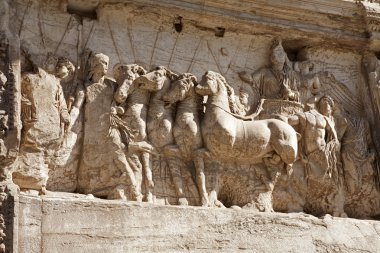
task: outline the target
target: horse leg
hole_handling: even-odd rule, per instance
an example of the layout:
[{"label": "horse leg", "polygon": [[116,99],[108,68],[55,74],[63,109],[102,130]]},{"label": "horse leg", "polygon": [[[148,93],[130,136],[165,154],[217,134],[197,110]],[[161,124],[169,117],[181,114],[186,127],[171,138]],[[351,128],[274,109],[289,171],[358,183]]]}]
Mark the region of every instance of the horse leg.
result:
[{"label": "horse leg", "polygon": [[117,155],[116,159],[114,161],[117,167],[122,173],[126,173],[127,177],[129,181],[129,189],[132,193],[133,197],[138,201],[141,202],[142,200],[142,195],[140,190],[139,189],[137,181],[134,173],[131,167],[131,165],[127,160],[125,156],[126,155]]},{"label": "horse leg", "polygon": [[144,180],[147,192],[146,196],[147,200],[147,202],[152,203],[153,203],[153,195],[154,185],[151,166],[150,154],[146,152],[142,152],[141,157],[141,161],[145,177],[145,179]]},{"label": "horse leg", "polygon": [[177,146],[171,145],[167,145],[169,146],[166,146],[164,151],[166,156],[168,157],[167,161],[174,185],[175,189],[178,199],[178,204],[181,205],[188,205],[188,201],[185,196],[183,183],[181,171],[181,162],[179,161],[180,153],[180,152]]},{"label": "horse leg", "polygon": [[139,158],[138,154],[134,153],[127,156],[127,160],[129,165],[130,165],[135,176],[137,187],[137,188],[141,194],[142,191],[142,181],[143,177],[142,172],[142,165]]},{"label": "horse leg", "polygon": [[201,201],[202,206],[206,207],[210,204],[206,187],[206,181],[204,171],[204,158],[208,152],[208,151],[204,149],[201,149],[194,152],[193,160],[195,165],[196,173],[196,179]]}]

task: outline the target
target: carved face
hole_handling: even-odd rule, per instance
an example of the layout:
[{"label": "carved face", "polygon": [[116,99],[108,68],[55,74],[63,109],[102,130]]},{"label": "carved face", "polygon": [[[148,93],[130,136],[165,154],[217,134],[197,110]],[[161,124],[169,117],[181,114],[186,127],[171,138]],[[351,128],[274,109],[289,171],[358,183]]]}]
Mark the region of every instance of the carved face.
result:
[{"label": "carved face", "polygon": [[332,115],[333,109],[333,105],[331,101],[328,98],[322,97],[319,103],[319,110],[322,115],[328,116]]},{"label": "carved face", "polygon": [[206,72],[206,74],[202,76],[202,79],[200,83],[196,87],[196,92],[200,95],[204,96],[208,96],[214,94],[218,91],[218,84],[216,79],[210,72]]},{"label": "carved face", "polygon": [[245,91],[240,91],[239,96],[240,103],[245,106],[249,105],[248,104],[248,93],[244,92]]},{"label": "carved face", "polygon": [[68,59],[63,57],[59,57],[57,63],[56,62],[55,72],[54,72],[57,77],[61,79],[66,79],[65,81],[73,80],[71,79],[74,77],[75,67]]},{"label": "carved face", "polygon": [[272,51],[270,59],[271,63],[273,68],[278,70],[282,70],[286,61],[286,57],[287,57],[286,53],[283,48],[281,42],[276,40],[273,45],[272,47]]},{"label": "carved face", "polygon": [[101,75],[105,76],[108,70],[109,60],[108,56],[101,54],[94,54],[96,55],[92,56],[90,64],[92,73]]},{"label": "carved face", "polygon": [[60,64],[56,66],[56,76],[62,79],[63,79],[69,76],[69,71],[67,67],[63,65],[61,65]]}]

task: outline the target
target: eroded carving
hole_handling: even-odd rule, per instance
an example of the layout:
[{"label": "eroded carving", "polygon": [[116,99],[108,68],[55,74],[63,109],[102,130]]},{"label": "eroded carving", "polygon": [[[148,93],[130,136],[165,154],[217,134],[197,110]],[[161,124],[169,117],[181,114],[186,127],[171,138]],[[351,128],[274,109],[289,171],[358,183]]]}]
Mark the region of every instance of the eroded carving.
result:
[{"label": "eroded carving", "polygon": [[[208,70],[199,84],[195,73],[178,73],[162,65],[148,70],[137,64],[115,64],[111,78],[107,76],[110,58],[102,53],[94,53],[87,59],[78,37],[78,68],[67,58],[48,54],[43,67],[29,55],[30,64],[29,69],[36,68],[34,73],[23,73],[22,86],[22,146],[13,180],[24,190],[32,189],[44,192],[46,183],[49,190],[85,193],[103,198],[142,201],[160,204],[199,205],[214,207],[228,207],[236,205],[261,211],[304,211],[319,215],[327,213],[345,217],[345,207],[351,217],[362,201],[357,200],[361,194],[372,200],[379,196],[374,182],[377,169],[374,148],[371,137],[365,135],[369,128],[366,119],[360,117],[363,110],[363,104],[341,76],[325,70],[324,63],[304,57],[300,62],[297,55],[289,57],[280,39],[275,39],[270,47],[269,67],[256,68],[249,74],[230,64],[224,75]],[[11,126],[9,110],[0,109],[0,139],[6,136]],[[371,87],[378,88],[378,61],[373,59],[367,69]],[[6,69],[0,68],[0,96],[2,99],[11,76]],[[8,149],[0,140],[0,156],[5,157]],[[368,207],[362,214],[370,216],[377,211]],[[226,58],[230,53],[223,48],[219,51]],[[116,49],[120,62],[123,56]],[[220,72],[224,67],[216,64]],[[304,48],[306,56],[310,48]],[[279,201],[278,196],[287,196]],[[234,82],[239,79],[246,83]]]},{"label": "eroded carving", "polygon": [[109,57],[100,53],[94,53],[89,60],[89,73],[88,77],[89,83],[86,84],[86,102],[84,110],[85,114],[85,128],[83,152],[83,161],[80,167],[79,172],[78,184],[80,191],[102,197],[122,199],[131,199],[141,201],[142,197],[133,169],[126,156],[125,152],[128,145],[129,130],[119,117],[120,111],[113,107],[114,101],[114,94],[118,86],[115,82],[105,76],[108,69]]}]

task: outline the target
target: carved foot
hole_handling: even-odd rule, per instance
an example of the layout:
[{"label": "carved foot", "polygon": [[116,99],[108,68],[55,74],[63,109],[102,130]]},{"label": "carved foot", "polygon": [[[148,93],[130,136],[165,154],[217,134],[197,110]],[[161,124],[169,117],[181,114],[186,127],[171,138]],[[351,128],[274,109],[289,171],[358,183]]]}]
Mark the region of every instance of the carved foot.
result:
[{"label": "carved foot", "polygon": [[182,206],[188,206],[189,204],[186,198],[183,197],[178,199],[178,204]]},{"label": "carved foot", "polygon": [[127,200],[127,197],[126,197],[124,189],[121,187],[117,187],[114,189],[108,194],[107,199],[118,200]]},{"label": "carved foot", "polygon": [[216,200],[217,201],[214,201],[213,205],[215,206],[213,207],[222,208],[226,208],[222,202],[218,200]]},{"label": "carved foot", "polygon": [[202,207],[209,207],[209,200],[207,194],[208,193],[204,193],[201,200]]}]

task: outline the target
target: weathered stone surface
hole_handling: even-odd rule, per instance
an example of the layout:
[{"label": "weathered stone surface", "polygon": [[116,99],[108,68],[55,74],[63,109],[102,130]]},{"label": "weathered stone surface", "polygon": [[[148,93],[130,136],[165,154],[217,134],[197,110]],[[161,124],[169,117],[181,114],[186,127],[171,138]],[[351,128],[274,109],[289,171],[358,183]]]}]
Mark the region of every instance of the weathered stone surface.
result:
[{"label": "weathered stone surface", "polygon": [[[244,209],[212,209],[197,207],[164,207],[143,203],[86,199],[86,195],[75,199],[73,196],[48,196],[40,198],[30,197],[24,195],[20,197],[20,215],[19,252],[76,252],[235,252],[302,252],[377,252],[380,247],[380,223],[376,221],[335,218],[328,215],[322,218],[317,218],[303,213],[283,214],[259,213]],[[25,232],[33,232],[33,237]],[[42,249],[36,250],[39,245]]]},{"label": "weathered stone surface", "polygon": [[[375,219],[380,217],[380,59],[380,4],[378,0],[286,0],[282,1],[184,0],[94,0],[0,0],[0,219],[0,240],[0,253],[18,248],[32,252],[65,252],[64,245],[75,245],[78,252],[95,251],[238,251],[273,251],[281,247],[286,251],[374,251],[378,246],[374,222],[335,219],[327,216]],[[323,219],[301,214],[259,214],[255,212],[307,213]],[[263,243],[265,236],[274,243]],[[370,246],[363,242],[372,239]]]}]

